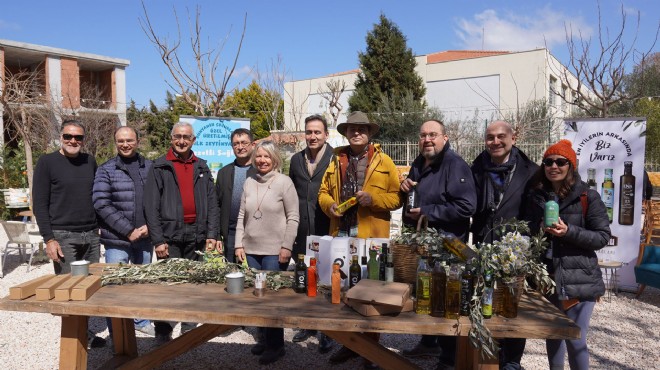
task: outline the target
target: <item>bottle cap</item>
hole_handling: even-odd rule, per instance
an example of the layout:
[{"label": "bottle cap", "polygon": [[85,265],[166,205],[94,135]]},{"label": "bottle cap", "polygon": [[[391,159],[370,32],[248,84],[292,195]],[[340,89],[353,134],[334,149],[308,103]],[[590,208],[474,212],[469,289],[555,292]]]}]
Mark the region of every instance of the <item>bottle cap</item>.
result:
[{"label": "bottle cap", "polygon": [[299,261],[304,261],[305,255],[303,254],[299,254],[298,257]]}]

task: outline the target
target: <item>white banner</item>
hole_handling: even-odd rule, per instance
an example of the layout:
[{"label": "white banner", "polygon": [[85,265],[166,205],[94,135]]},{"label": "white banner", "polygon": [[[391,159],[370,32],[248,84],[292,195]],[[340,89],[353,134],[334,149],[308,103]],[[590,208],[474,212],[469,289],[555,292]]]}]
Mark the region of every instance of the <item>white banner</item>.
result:
[{"label": "white banner", "polygon": [[564,122],[564,138],[570,140],[577,155],[578,163],[578,171],[582,179],[599,192],[607,208],[610,219],[611,237],[607,247],[596,252],[600,260],[610,262],[620,261],[624,264],[618,271],[619,287],[628,290],[636,290],[634,271],[639,249],[642,221],[641,217],[643,180],[645,157],[645,146],[646,118],[606,118],[604,119],[571,119]]}]

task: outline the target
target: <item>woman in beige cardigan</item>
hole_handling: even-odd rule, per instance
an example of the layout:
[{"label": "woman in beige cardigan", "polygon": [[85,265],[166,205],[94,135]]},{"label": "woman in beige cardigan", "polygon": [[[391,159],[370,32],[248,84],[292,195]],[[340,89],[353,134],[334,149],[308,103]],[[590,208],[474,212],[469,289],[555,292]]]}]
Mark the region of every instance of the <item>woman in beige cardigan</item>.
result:
[{"label": "woman in beige cardigan", "polygon": [[[239,263],[247,259],[248,265],[259,270],[285,271],[291,258],[291,252],[296,235],[299,221],[299,208],[297,194],[293,183],[289,177],[280,173],[282,162],[280,155],[271,140],[258,143],[252,155],[252,164],[258,170],[256,174],[248,177],[245,182],[237,222],[235,256]],[[263,328],[263,338],[250,350],[253,354],[261,356],[259,362],[264,365],[274,362],[285,354],[283,328]]]}]

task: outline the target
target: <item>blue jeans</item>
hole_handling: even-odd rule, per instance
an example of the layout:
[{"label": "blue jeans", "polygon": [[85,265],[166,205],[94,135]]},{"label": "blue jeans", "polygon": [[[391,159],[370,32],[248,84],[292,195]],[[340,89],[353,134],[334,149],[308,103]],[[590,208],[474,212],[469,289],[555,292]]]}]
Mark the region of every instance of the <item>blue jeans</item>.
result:
[{"label": "blue jeans", "polygon": [[[550,339],[546,340],[546,348],[550,369],[564,369],[564,357],[567,351],[570,368],[572,370],[589,369],[589,353],[586,340],[590,319],[596,302],[587,301],[581,302],[567,310],[565,313],[567,317],[574,321],[581,331],[581,338],[573,340],[560,340]],[[558,299],[556,294],[549,297],[550,302],[563,311],[561,303]]]},{"label": "blue jeans", "polygon": [[132,244],[130,247],[105,246],[105,259],[106,263],[121,263],[128,264],[129,262],[137,265],[148,264],[152,261],[153,248],[148,239],[142,239]]},{"label": "blue jeans", "polygon": [[[251,255],[246,255],[248,266],[259,270],[272,271],[284,271],[288,268],[288,263],[279,263],[279,255]],[[264,335],[266,348],[276,350],[284,346],[284,328],[264,328]]]},{"label": "blue jeans", "polygon": [[64,256],[60,258],[60,262],[53,261],[55,274],[67,274],[71,272],[70,262],[81,260],[86,260],[92,263],[98,263],[100,258],[100,240],[98,229],[94,229],[89,231],[79,232],[60,230],[53,230],[54,239],[58,242]]},{"label": "blue jeans", "polygon": [[[153,247],[148,239],[140,239],[128,247],[109,246],[105,246],[105,259],[106,263],[121,263],[128,264],[129,262],[133,264],[148,264],[151,262],[152,258]],[[143,327],[150,324],[150,320],[140,319],[134,319],[134,323],[135,327]],[[107,323],[110,335],[112,333],[111,320],[107,318]]]}]

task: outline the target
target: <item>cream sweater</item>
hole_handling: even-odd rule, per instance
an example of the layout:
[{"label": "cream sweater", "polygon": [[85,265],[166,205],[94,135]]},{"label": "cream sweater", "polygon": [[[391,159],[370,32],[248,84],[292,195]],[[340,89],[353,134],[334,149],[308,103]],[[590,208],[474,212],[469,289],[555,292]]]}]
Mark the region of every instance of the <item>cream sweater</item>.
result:
[{"label": "cream sweater", "polygon": [[246,254],[263,255],[278,255],[282,247],[291,250],[297,233],[299,218],[299,207],[297,193],[293,183],[289,177],[274,170],[263,176],[258,174],[248,177],[245,181],[237,223],[236,236],[236,247],[243,246]]}]

